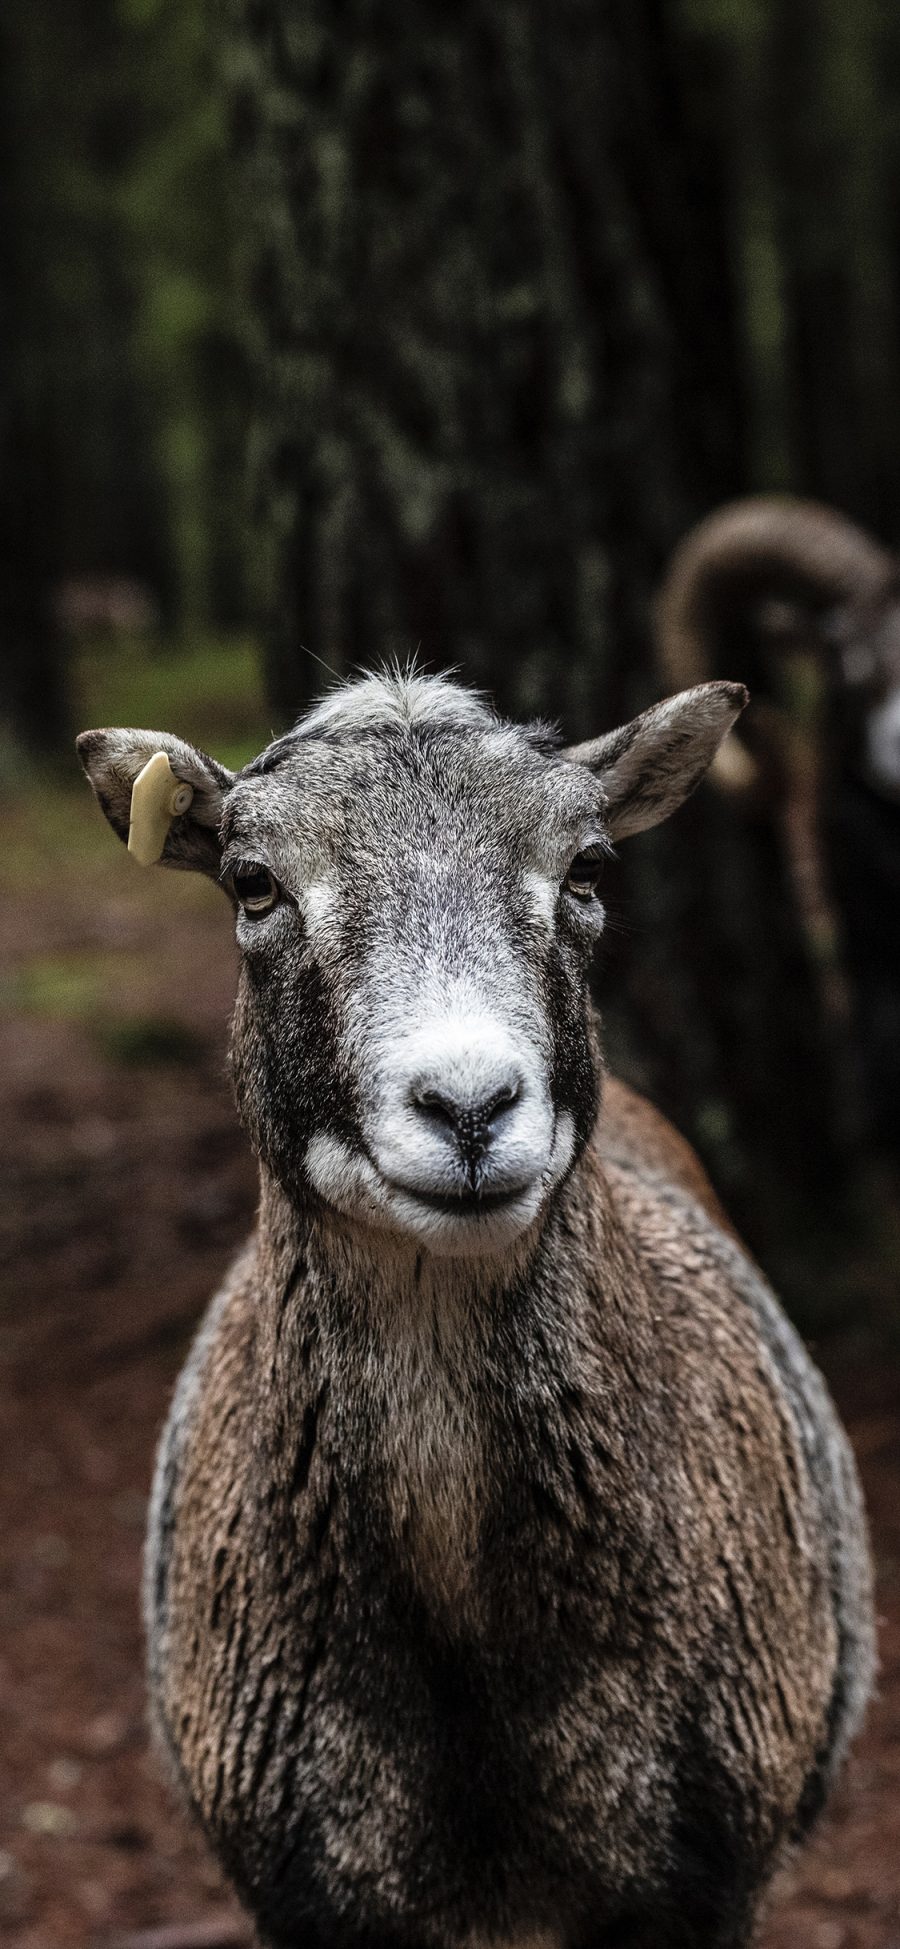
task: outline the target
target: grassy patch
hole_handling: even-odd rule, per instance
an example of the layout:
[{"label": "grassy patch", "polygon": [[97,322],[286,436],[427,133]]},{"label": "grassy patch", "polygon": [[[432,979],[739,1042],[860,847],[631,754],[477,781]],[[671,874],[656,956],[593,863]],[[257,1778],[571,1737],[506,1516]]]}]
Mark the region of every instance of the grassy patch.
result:
[{"label": "grassy patch", "polygon": [[167,1065],[195,1068],[208,1054],[208,1039],[194,1028],[170,1015],[156,1012],[122,1012],[116,1006],[129,984],[129,974],[134,972],[134,957],[123,958],[110,951],[87,951],[32,955],[0,979],[0,1012],[86,1027],[93,1043],[106,1059],[127,1067]]},{"label": "grassy patch", "polygon": [[165,641],[157,645],[125,636],[84,645],[77,660],[75,687],[79,720],[83,727],[120,724],[171,731],[211,751],[225,763],[238,766],[246,762],[269,740],[272,730],[264,700],[258,647],[250,638],[238,637],[202,639],[185,644]]},{"label": "grassy patch", "polygon": [[99,957],[88,954],[34,955],[4,976],[0,989],[0,1005],[7,1011],[58,1020],[78,1021],[87,1018],[95,1009],[104,989]]},{"label": "grassy patch", "polygon": [[[78,728],[117,724],[170,731],[208,750],[230,767],[238,768],[267,743],[273,730],[264,702],[258,647],[246,637],[156,643],[123,636],[84,644],[75,655],[73,669],[74,713]],[[63,881],[82,887],[84,900],[104,900],[127,884],[121,875],[135,871],[132,861],[124,868],[118,846],[94,802],[73,751],[60,752],[56,762],[43,770],[16,748],[0,749],[4,838],[0,862],[0,886],[13,894]],[[196,875],[165,875],[168,900],[193,905],[183,882],[197,888]],[[152,887],[160,876],[150,874],[141,890],[142,901],[153,900]]]}]

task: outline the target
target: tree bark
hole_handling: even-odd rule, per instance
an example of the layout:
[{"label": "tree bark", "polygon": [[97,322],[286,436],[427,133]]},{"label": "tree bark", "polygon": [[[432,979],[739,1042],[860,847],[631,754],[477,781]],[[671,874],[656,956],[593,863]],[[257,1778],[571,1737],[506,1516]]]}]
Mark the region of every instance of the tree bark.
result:
[{"label": "tree bark", "polygon": [[[329,679],[391,655],[458,667],[516,713],[553,713],[577,736],[617,722],[656,694],[651,604],[669,548],[696,516],[743,485],[744,410],[740,390],[722,103],[710,48],[677,40],[661,0],[468,0],[448,11],[422,0],[237,0],[235,132],[256,233],[248,282],[258,388],[258,492],[273,595],[268,671],[274,709],[289,721]],[[708,790],[672,831],[634,843],[610,896],[628,931],[612,944],[603,1002],[615,1053],[697,1140],[764,1251],[809,1225],[801,1201],[822,1197],[836,1170],[827,1055],[789,880],[770,826],[743,823]]]},{"label": "tree bark", "polygon": [[58,570],[60,539],[59,506],[54,487],[57,436],[52,400],[34,343],[40,321],[40,225],[34,220],[40,199],[22,155],[14,20],[0,23],[0,649],[5,677],[0,702],[0,722],[11,736],[37,753],[56,749],[67,725],[65,651],[53,614],[53,585]]},{"label": "tree bark", "polygon": [[549,11],[528,0],[472,0],[447,12],[421,0],[337,9],[320,0],[257,0],[246,6],[235,119],[257,226],[251,280],[265,405],[260,424],[260,485],[277,592],[269,665],[273,699],[282,713],[295,713],[323,681],[319,657],[339,670],[388,653],[462,665],[518,709],[561,711],[580,727],[630,684],[635,661],[646,663],[648,600],[667,549],[688,518],[735,482],[730,287],[716,252],[721,224],[706,132],[686,133],[675,54],[657,0],[570,0]]}]

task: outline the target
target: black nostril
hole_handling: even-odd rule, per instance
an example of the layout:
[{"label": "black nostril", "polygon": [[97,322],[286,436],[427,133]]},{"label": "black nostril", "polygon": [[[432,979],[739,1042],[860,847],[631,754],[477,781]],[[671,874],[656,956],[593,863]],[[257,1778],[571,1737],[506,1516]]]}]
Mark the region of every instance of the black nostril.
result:
[{"label": "black nostril", "polygon": [[488,1150],[499,1116],[519,1099],[522,1086],[516,1081],[501,1087],[481,1100],[459,1099],[432,1087],[417,1089],[413,1095],[413,1102],[418,1109],[452,1135],[462,1158],[472,1170]]},{"label": "black nostril", "polygon": [[433,1088],[421,1089],[414,1092],[413,1099],[415,1106],[454,1128],[462,1122],[489,1125],[500,1111],[514,1104],[520,1096],[520,1085],[516,1082],[502,1087],[489,1097],[476,1101],[456,1099]]},{"label": "black nostril", "polygon": [[504,1109],[518,1101],[521,1091],[520,1084],[516,1082],[507,1085],[498,1090],[493,1097],[482,1106],[482,1113],[487,1121],[493,1120],[498,1111]]},{"label": "black nostril", "polygon": [[427,1089],[415,1092],[413,1100],[417,1108],[423,1110],[439,1122],[445,1123],[452,1129],[456,1127],[460,1107],[451,1099],[443,1096],[437,1090]]}]

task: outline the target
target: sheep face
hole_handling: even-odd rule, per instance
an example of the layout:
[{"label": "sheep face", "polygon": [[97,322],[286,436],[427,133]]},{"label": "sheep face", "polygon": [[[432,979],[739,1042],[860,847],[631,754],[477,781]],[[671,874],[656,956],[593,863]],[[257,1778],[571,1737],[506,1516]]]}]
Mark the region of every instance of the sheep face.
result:
[{"label": "sheep face", "polygon": [[209,870],[214,843],[218,875],[234,902],[241,968],[231,1056],[238,1103],[257,1152],[293,1201],[319,1200],[343,1218],[442,1256],[496,1252],[527,1232],[587,1141],[597,1108],[598,1063],[588,999],[587,965],[603,925],[602,866],[613,840],[664,818],[697,782],[746,696],[739,686],[709,685],[671,700],[607,737],[566,751],[546,728],[505,725],[473,695],[436,678],[370,678],[340,691],[235,778],[188,748],[150,733],[87,733],[81,753],[107,815],[122,834],[129,814],[128,786],[154,749],[166,749],[175,777],[193,786],[192,805],[172,820],[162,859]]},{"label": "sheep face", "polygon": [[596,1065],[590,1034],[585,969],[604,920],[598,880],[608,838],[597,781],[585,768],[566,764],[543,737],[501,726],[463,692],[429,685],[403,709],[368,716],[375,700],[363,690],[326,709],[238,781],[226,807],[223,867],[240,900],[243,867],[259,862],[274,876],[280,895],[264,914],[237,910],[242,966],[233,1048],[238,1101],[257,1146],[285,1187],[294,1193],[305,1184],[344,1216],[412,1237],[435,1252],[457,1254],[497,1249],[529,1226],[589,1133],[596,1107]]}]

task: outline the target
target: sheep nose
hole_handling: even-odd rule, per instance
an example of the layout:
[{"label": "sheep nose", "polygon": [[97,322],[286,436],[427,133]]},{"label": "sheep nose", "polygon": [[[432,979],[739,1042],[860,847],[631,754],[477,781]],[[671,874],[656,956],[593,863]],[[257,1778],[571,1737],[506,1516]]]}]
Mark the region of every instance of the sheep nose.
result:
[{"label": "sheep nose", "polygon": [[523,1084],[518,1076],[511,1075],[485,1093],[473,1097],[472,1092],[455,1091],[447,1086],[423,1085],[413,1091],[412,1100],[415,1107],[430,1124],[443,1130],[452,1139],[461,1158],[471,1174],[488,1149],[506,1112],[519,1100]]}]

